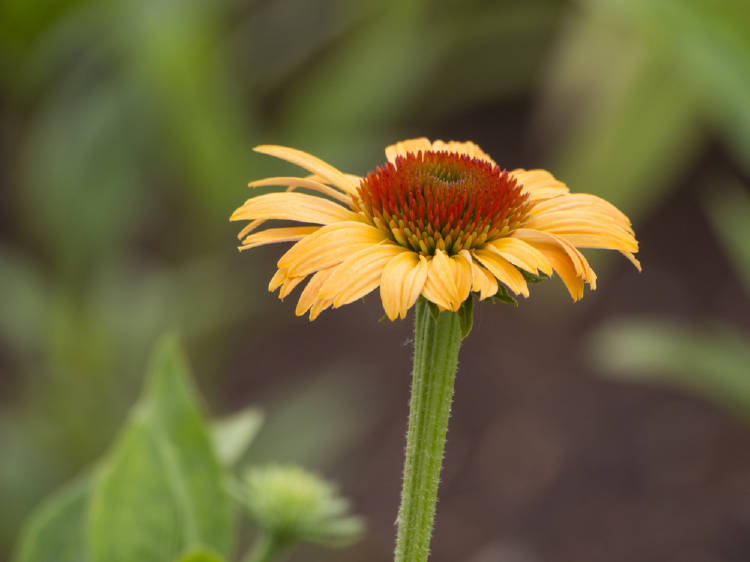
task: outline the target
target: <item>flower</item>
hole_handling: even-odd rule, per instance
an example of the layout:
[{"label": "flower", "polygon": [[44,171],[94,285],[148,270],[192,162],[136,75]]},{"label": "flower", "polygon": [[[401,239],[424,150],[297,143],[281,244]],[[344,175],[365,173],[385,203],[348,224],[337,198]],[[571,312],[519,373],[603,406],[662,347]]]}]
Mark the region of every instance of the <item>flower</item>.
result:
[{"label": "flower", "polygon": [[[399,142],[384,149],[388,161],[363,177],[347,174],[305,152],[281,146],[259,145],[255,150],[293,163],[310,172],[304,177],[276,177],[250,182],[250,187],[287,186],[287,191],[251,197],[229,219],[251,221],[239,234],[241,250],[276,242],[297,242],[278,260],[278,269],[269,284],[269,291],[279,290],[282,299],[310,275],[296,307],[297,316],[308,312],[312,321],[328,307],[338,308],[362,297],[379,287],[385,313],[390,319],[403,318],[421,295],[443,310],[457,310],[473,291],[483,300],[497,295],[501,283],[514,293],[529,296],[525,274],[559,275],[575,302],[583,296],[585,283],[595,290],[596,275],[578,248],[616,249],[641,270],[635,254],[639,249],[629,219],[612,204],[594,195],[571,192],[547,170],[503,170],[473,142],[433,142],[420,138]],[[271,228],[255,232],[269,218],[315,225]],[[310,190],[315,194],[299,193],[298,189]]]},{"label": "flower", "polygon": [[349,514],[350,506],[349,501],[340,495],[334,485],[311,472],[293,465],[271,465],[263,467],[253,467],[246,472],[244,479],[232,487],[233,494],[248,510],[257,523],[281,545],[287,545],[297,542],[311,542],[333,547],[347,545],[361,536],[364,524],[360,518]]}]

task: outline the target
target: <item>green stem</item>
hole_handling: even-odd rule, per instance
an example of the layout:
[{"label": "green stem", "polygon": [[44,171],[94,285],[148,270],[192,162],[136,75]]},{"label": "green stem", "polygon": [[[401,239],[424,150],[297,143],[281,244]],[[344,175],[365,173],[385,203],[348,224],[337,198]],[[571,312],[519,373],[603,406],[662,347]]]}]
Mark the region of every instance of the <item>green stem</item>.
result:
[{"label": "green stem", "polygon": [[401,500],[399,512],[395,562],[425,562],[428,558],[436,505],[438,487],[452,400],[461,336],[459,314],[449,311],[441,312],[435,319],[426,300],[421,297],[416,306],[414,343],[415,347],[409,418]]},{"label": "green stem", "polygon": [[245,558],[245,562],[269,562],[275,559],[280,553],[284,546],[284,544],[273,535],[266,532],[262,532],[257,539],[255,544],[249,555]]}]

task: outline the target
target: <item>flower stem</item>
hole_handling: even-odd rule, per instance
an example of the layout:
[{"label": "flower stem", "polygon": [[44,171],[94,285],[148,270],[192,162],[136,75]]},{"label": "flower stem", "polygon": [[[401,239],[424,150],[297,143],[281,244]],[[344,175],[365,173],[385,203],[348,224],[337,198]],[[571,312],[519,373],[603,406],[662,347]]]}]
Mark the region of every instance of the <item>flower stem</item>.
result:
[{"label": "flower stem", "polygon": [[413,373],[401,502],[399,512],[395,562],[425,562],[428,558],[436,505],[438,487],[452,400],[461,336],[459,314],[448,311],[440,312],[436,320],[430,309],[430,305],[423,297],[416,304]]},{"label": "flower stem", "polygon": [[278,557],[284,546],[272,533],[262,532],[258,537],[252,550],[245,559],[245,562],[269,562]]}]

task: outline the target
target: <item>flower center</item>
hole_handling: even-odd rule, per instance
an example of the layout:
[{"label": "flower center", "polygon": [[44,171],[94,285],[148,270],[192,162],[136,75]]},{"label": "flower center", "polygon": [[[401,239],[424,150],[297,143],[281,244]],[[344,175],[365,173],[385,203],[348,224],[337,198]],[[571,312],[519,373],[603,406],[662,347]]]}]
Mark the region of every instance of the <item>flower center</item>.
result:
[{"label": "flower center", "polygon": [[509,173],[486,161],[456,153],[428,151],[399,156],[394,163],[388,162],[363,178],[353,203],[355,210],[363,212],[376,226],[388,234],[399,244],[425,255],[434,255],[436,248],[453,255],[463,250],[482,246],[488,241],[508,235],[520,224],[529,211],[528,195]]}]

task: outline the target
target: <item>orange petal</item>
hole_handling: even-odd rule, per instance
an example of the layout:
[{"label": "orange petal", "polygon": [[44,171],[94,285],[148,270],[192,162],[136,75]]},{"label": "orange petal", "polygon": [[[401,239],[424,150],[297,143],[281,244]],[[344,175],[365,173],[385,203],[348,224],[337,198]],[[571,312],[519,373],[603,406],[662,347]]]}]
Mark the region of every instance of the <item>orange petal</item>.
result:
[{"label": "orange petal", "polygon": [[392,258],[383,269],[380,285],[381,300],[386,314],[390,320],[395,320],[398,315],[403,319],[414,304],[421,293],[427,278],[428,263],[425,257],[410,251],[406,251]]},{"label": "orange petal", "polygon": [[493,275],[507,286],[516,294],[521,294],[526,297],[530,295],[525,279],[518,269],[505,259],[494,251],[482,249],[475,249],[472,253]]},{"label": "orange petal", "polygon": [[270,193],[248,199],[242,206],[235,210],[230,219],[231,221],[260,219],[265,220],[273,219],[298,221],[303,223],[330,224],[341,221],[356,221],[361,220],[360,215],[329,200],[316,196],[300,193],[285,192],[281,193]]},{"label": "orange petal", "polygon": [[357,183],[354,183],[348,176],[329,164],[318,158],[300,150],[282,146],[274,145],[262,145],[254,148],[255,152],[271,155],[284,160],[295,164],[325,179],[332,184],[346,192],[352,194],[356,192]]},{"label": "orange petal", "polygon": [[516,238],[505,237],[489,242],[485,245],[485,249],[494,251],[514,265],[525,270],[535,274],[540,270],[547,275],[552,275],[552,266],[543,254],[529,244],[520,239]]},{"label": "orange petal", "polygon": [[347,304],[364,296],[379,286],[385,265],[396,256],[409,250],[391,243],[383,243],[378,245],[366,247],[351,255],[339,265],[320,290],[320,298],[332,298],[334,309]]},{"label": "orange petal", "polygon": [[329,268],[317,272],[312,276],[302,292],[295,310],[296,316],[302,316],[319,302],[319,291],[325,281],[331,276],[335,268]]},{"label": "orange petal", "polygon": [[531,201],[540,201],[567,194],[569,190],[565,184],[557,180],[550,172],[540,169],[531,170],[519,169],[515,169],[510,174],[515,177],[519,184],[523,185],[524,191],[528,193]]},{"label": "orange petal", "polygon": [[250,182],[247,186],[252,188],[270,186],[286,186],[292,188],[301,188],[313,190],[338,200],[348,205],[351,205],[351,197],[318,181],[308,178],[286,177],[272,177]]},{"label": "orange petal", "polygon": [[493,275],[475,260],[472,260],[472,273],[473,279],[472,286],[472,290],[479,293],[480,299],[483,300],[495,295],[498,290],[498,283],[496,277]]},{"label": "orange petal", "polygon": [[423,288],[422,293],[426,298],[443,309],[456,311],[468,296],[471,290],[472,280],[471,263],[463,254],[450,257],[442,251],[438,249],[428,264],[427,278]]},{"label": "orange petal", "polygon": [[349,256],[365,247],[372,246],[387,240],[386,236],[383,232],[372,226],[364,223],[347,221],[335,223],[321,228],[316,232],[299,241],[279,259],[278,264],[279,269],[286,269],[289,276],[304,276],[321,269],[325,269],[342,262]]},{"label": "orange petal", "polygon": [[262,245],[292,241],[297,241],[315,232],[321,228],[317,226],[310,227],[300,227],[278,228],[269,229],[247,236],[239,247],[240,250],[245,250]]}]

